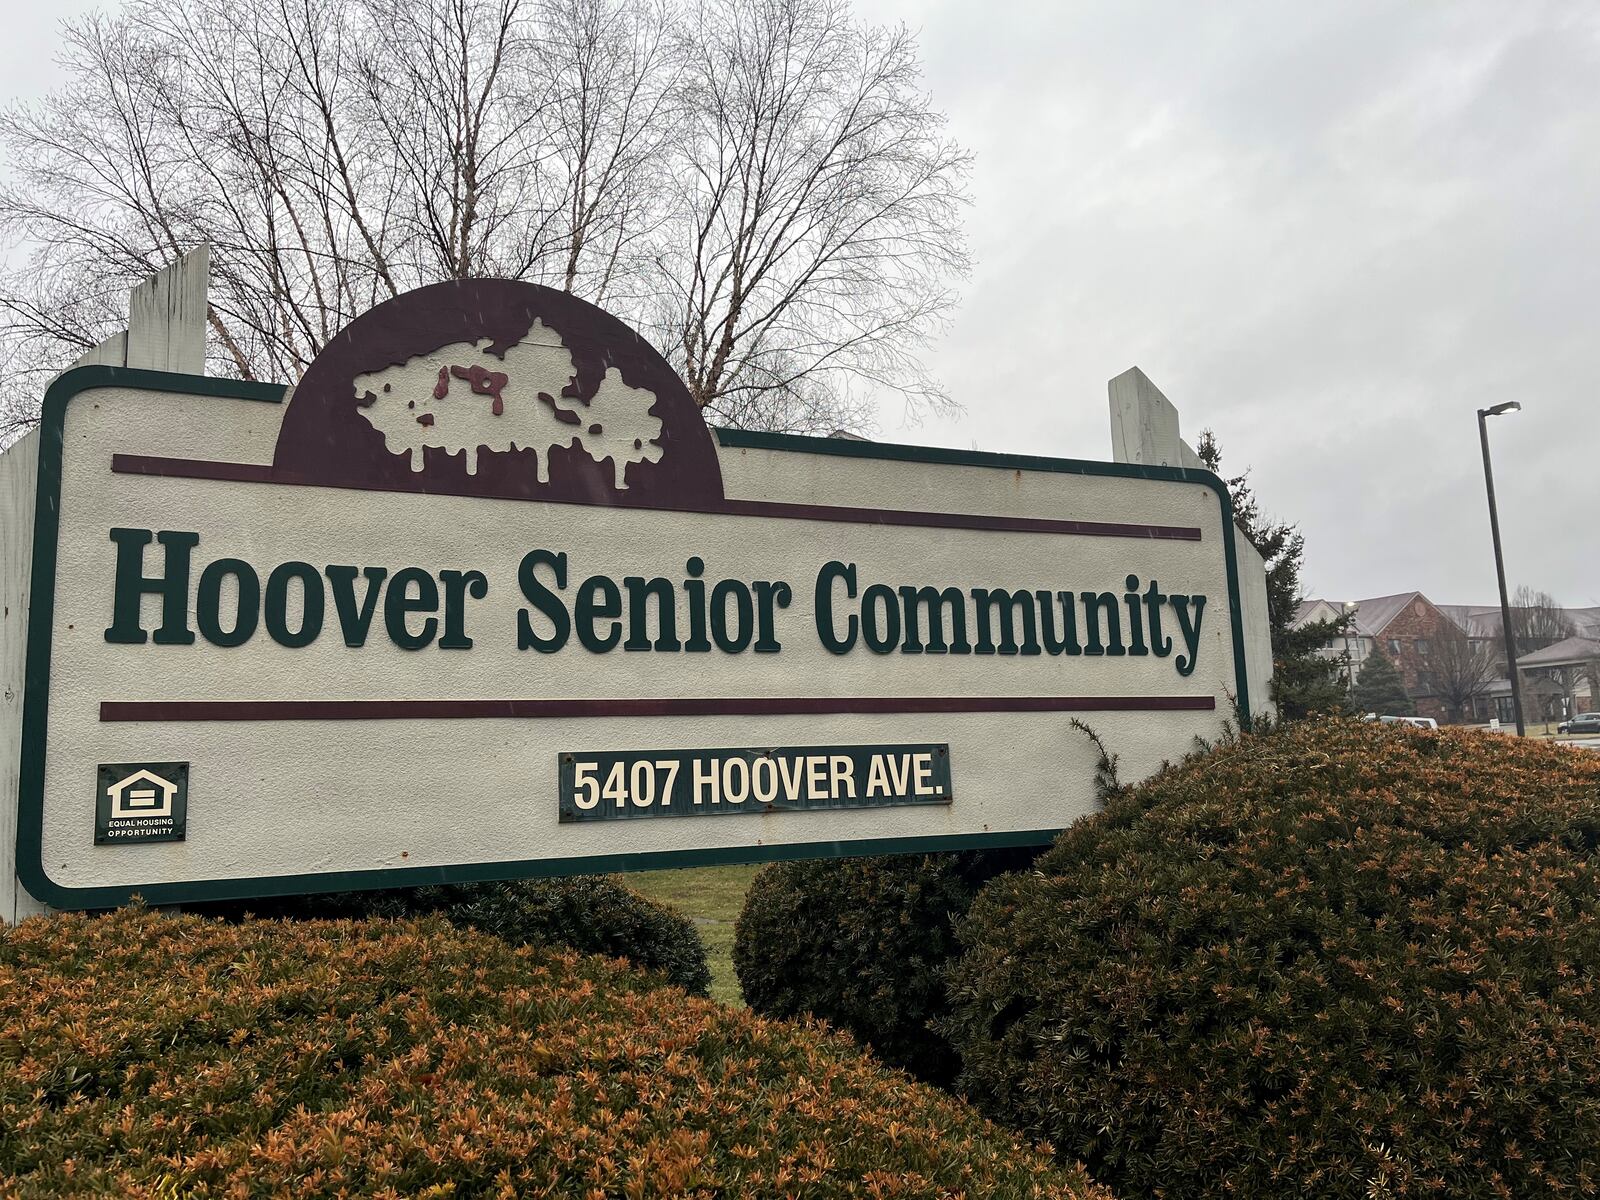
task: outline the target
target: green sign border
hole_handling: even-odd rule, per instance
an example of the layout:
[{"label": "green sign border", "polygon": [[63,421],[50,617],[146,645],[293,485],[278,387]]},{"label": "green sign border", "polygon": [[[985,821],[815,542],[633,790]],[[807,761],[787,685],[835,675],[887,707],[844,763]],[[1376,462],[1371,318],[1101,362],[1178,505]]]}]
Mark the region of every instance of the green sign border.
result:
[{"label": "green sign border", "polygon": [[[1049,844],[1061,827],[1021,831],[614,854],[572,859],[540,859],[430,867],[411,867],[96,887],[66,887],[48,878],[42,859],[44,782],[65,414],[72,399],[83,392],[108,387],[280,404],[287,386],[108,366],[84,366],[66,372],[49,385],[41,416],[21,745],[15,870],[29,893],[43,903],[62,909],[112,908],[139,896],[148,903],[160,904],[520,878],[882,854],[934,852]],[[1247,724],[1250,705],[1231,499],[1223,482],[1209,471],[992,453],[719,429],[714,431],[721,446],[941,465],[956,465],[1197,484],[1211,489],[1219,498],[1235,665],[1236,705]]]}]

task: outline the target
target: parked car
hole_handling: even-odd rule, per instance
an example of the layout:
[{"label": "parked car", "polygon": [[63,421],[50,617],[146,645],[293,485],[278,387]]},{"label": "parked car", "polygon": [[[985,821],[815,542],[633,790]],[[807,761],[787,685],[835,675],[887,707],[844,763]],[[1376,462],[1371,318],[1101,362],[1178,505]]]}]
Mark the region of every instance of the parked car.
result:
[{"label": "parked car", "polygon": [[1600,734],[1600,712],[1591,712],[1576,715],[1566,721],[1559,723],[1557,727],[1559,733],[1566,734]]},{"label": "parked car", "polygon": [[1362,719],[1369,720],[1375,720],[1387,724],[1405,724],[1420,728],[1438,730],[1438,722],[1432,718],[1411,716],[1381,715],[1369,713]]}]

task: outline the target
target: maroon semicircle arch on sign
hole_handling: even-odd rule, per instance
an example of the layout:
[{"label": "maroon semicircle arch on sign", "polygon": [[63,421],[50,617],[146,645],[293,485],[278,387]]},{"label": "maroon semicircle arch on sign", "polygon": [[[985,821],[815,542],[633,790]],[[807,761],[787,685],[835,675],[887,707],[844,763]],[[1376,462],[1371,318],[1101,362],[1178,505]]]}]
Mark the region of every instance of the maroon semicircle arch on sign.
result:
[{"label": "maroon semicircle arch on sign", "polygon": [[[569,294],[519,280],[475,279],[435,283],[394,297],[355,319],[323,348],[292,392],[276,444],[272,472],[281,478],[329,486],[615,505],[700,508],[723,498],[722,479],[712,435],[683,382],[649,342],[614,316]],[[538,322],[561,342],[531,383],[522,344]],[[357,379],[406,379],[404,396],[375,381],[358,394]],[[445,420],[469,413],[471,433],[451,432]],[[429,386],[417,392],[417,379],[425,369]],[[594,404],[604,386],[610,408]]]}]

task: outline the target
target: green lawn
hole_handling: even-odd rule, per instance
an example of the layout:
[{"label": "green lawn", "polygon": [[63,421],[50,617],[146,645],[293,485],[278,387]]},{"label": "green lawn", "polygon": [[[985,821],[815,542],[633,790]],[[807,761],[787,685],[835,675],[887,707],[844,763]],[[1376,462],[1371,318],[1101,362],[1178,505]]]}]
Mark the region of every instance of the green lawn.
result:
[{"label": "green lawn", "polygon": [[726,1004],[743,1007],[743,1003],[732,962],[734,926],[753,876],[761,868],[751,865],[637,872],[624,877],[627,885],[653,900],[670,905],[692,919],[706,945],[713,979],[711,989],[712,997]]}]

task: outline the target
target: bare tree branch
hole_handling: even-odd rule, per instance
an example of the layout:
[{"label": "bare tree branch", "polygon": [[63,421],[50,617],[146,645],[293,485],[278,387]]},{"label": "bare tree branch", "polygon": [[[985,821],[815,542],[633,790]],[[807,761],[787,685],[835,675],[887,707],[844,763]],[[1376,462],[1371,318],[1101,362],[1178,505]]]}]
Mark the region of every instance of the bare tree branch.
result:
[{"label": "bare tree branch", "polygon": [[899,393],[912,412],[949,403],[917,357],[948,316],[968,261],[960,227],[968,159],[922,91],[914,41],[905,30],[861,25],[832,0],[566,0],[132,0],[120,13],[65,22],[62,87],[41,103],[0,112],[0,138],[13,182],[0,192],[0,228],[26,253],[0,275],[0,361],[12,386],[0,424],[26,426],[46,378],[123,325],[126,290],[201,242],[212,246],[209,366],[224,375],[293,380],[347,321],[384,298],[434,280],[485,275],[533,279],[604,304],[657,338],[711,417],[734,425],[817,432],[869,426],[877,392]]}]

